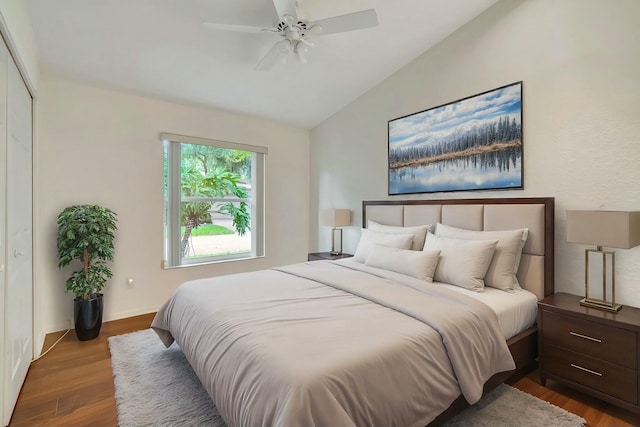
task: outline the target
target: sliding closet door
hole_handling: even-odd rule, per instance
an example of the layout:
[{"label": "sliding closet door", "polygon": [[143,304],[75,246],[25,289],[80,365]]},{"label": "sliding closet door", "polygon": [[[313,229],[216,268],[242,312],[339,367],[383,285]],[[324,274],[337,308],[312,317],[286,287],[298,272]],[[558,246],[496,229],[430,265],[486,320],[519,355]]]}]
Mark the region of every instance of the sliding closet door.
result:
[{"label": "sliding closet door", "polygon": [[1,426],[7,425],[10,414],[6,415],[5,393],[4,368],[5,348],[4,344],[5,318],[4,308],[5,304],[6,281],[5,277],[6,269],[6,160],[6,128],[7,74],[8,52],[3,42],[0,41],[0,342],[1,346],[0,353],[0,416]]},{"label": "sliding closet door", "polygon": [[32,260],[32,99],[13,61],[9,56],[7,74],[7,92],[6,159],[7,165],[6,190],[6,261],[5,292],[4,381],[5,387],[4,394],[5,410],[4,416],[10,416],[27,373],[33,352],[33,283]]}]

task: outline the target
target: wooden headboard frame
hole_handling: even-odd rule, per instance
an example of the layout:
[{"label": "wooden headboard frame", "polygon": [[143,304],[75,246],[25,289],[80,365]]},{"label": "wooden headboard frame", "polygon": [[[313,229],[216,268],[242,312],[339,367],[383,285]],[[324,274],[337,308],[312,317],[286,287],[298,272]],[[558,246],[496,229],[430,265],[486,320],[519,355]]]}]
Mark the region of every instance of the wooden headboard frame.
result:
[{"label": "wooden headboard frame", "polygon": [[[551,197],[523,197],[519,198],[456,199],[436,200],[398,200],[362,201],[362,226],[367,227],[367,211],[370,207],[370,219],[392,225],[407,226],[440,222],[454,226],[476,230],[496,230],[528,227],[528,219],[523,219],[521,215],[514,216],[509,214],[528,212],[528,207],[521,205],[531,205],[534,219],[532,227],[540,230],[535,237],[535,242],[528,241],[524,251],[521,266],[525,263],[526,251],[532,245],[536,246],[531,257],[544,264],[541,268],[543,272],[544,280],[543,288],[532,290],[540,299],[554,293],[554,213],[555,199]],[[503,205],[505,216],[499,220],[502,210],[495,208]]]}]

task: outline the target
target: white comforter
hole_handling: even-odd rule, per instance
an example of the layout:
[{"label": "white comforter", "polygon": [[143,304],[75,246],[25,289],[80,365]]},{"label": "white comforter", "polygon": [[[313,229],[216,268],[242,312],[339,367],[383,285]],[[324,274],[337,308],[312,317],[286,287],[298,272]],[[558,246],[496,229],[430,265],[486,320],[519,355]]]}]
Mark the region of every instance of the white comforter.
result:
[{"label": "white comforter", "polygon": [[464,295],[402,275],[359,265],[347,266],[325,261],[316,261],[261,271],[192,281],[182,284],[158,312],[152,326],[167,347],[176,340],[229,426],[424,426],[444,410],[462,393],[470,404],[480,399],[484,382],[494,374],[515,368],[493,311],[487,306]]}]

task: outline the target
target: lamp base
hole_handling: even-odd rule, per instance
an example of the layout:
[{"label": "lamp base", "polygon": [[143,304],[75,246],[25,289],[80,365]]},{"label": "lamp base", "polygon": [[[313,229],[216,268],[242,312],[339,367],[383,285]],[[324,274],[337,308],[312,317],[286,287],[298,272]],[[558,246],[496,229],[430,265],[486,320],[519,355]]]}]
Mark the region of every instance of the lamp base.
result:
[{"label": "lamp base", "polygon": [[342,230],[343,229],[334,227],[332,230],[332,244],[331,248],[330,255],[335,256],[341,255],[342,253]]},{"label": "lamp base", "polygon": [[610,312],[617,313],[622,307],[622,305],[608,302],[607,301],[584,298],[580,300],[580,305],[585,307],[594,308]]}]

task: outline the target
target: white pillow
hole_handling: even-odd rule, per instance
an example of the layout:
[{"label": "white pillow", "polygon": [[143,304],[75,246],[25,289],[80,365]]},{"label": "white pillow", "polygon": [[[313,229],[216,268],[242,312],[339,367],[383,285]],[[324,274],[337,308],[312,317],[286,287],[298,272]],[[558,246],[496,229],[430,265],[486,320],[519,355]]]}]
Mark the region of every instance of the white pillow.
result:
[{"label": "white pillow", "polygon": [[434,277],[434,281],[448,283],[479,292],[483,291],[484,285],[483,279],[489,266],[497,244],[497,240],[470,240],[441,237],[428,232],[423,251],[440,250],[440,256]]},{"label": "white pillow", "polygon": [[431,228],[430,224],[425,225],[406,227],[384,225],[368,219],[367,229],[393,234],[415,234],[415,235],[411,249],[419,251],[423,249],[426,234]]},{"label": "white pillow", "polygon": [[362,229],[361,237],[354,255],[353,260],[363,264],[375,244],[402,249],[409,249],[413,242],[415,234],[394,234],[384,233],[366,229]]},{"label": "white pillow", "polygon": [[494,231],[477,231],[469,230],[453,227],[438,223],[436,227],[435,236],[448,237],[469,240],[490,240],[497,239],[498,241],[495,252],[484,279],[485,285],[507,291],[521,288],[516,276],[518,271],[522,250],[526,242],[528,235],[528,228],[521,229]]},{"label": "white pillow", "polygon": [[366,265],[404,274],[410,276],[429,282],[433,282],[433,277],[438,263],[440,251],[419,251],[394,248],[378,245],[374,245],[366,259],[365,263]]}]

